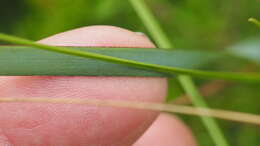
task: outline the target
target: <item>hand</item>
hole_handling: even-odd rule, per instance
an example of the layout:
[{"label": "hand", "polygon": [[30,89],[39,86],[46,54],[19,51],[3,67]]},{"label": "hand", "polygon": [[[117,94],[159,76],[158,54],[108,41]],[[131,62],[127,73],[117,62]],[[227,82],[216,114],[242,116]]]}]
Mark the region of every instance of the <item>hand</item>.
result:
[{"label": "hand", "polygon": [[[179,146],[194,146],[195,142],[188,128],[175,117],[165,114],[161,114],[158,119],[152,124],[156,117],[158,113],[150,111],[137,110],[121,108],[60,104],[35,103],[0,103],[0,146],[125,146],[129,145],[140,146],[151,146],[156,145],[170,146],[174,145]],[[166,78],[131,77],[94,77],[78,76],[74,77],[62,76],[24,76],[10,77],[4,76],[0,78],[0,97],[48,97],[52,98],[67,97],[88,98],[143,101],[152,102],[162,102],[166,96],[167,86]],[[156,47],[143,35],[139,34],[115,27],[105,26],[92,26],[78,29],[55,35],[38,42],[51,45],[61,46],[124,47],[145,47],[149,48]],[[146,133],[138,141],[138,139],[144,132]],[[145,131],[151,124],[153,125],[145,132]]]}]

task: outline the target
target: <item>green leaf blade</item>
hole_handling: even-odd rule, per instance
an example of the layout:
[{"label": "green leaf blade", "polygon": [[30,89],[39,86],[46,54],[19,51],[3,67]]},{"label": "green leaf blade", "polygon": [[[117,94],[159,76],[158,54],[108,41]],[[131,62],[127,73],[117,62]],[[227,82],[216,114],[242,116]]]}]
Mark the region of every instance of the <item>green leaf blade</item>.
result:
[{"label": "green leaf blade", "polygon": [[[54,53],[29,47],[15,46],[0,46],[0,75],[46,75],[85,76],[156,76],[160,77],[167,76],[167,74],[153,71],[144,70],[132,67],[128,67],[124,65],[116,64],[103,61],[86,58],[82,58],[63,54]],[[155,49],[141,48],[137,49],[133,48],[73,48],[73,50],[85,51],[107,55],[114,57],[119,57],[124,59],[128,59],[151,64],[156,64],[164,66],[169,66],[182,68],[191,69],[197,68],[203,65],[221,58],[221,55],[206,52],[194,51],[183,51],[181,50],[167,51]]]},{"label": "green leaf blade", "polygon": [[210,78],[223,79],[236,81],[260,83],[260,74],[255,73],[253,74],[247,73],[243,73],[221,72],[214,72],[189,69],[179,68],[167,66],[160,65],[156,64],[152,64],[131,60],[121,58],[110,56],[100,54],[87,51],[82,51],[73,49],[66,47],[59,47],[46,45],[38,43],[25,39],[4,34],[0,34],[0,40],[3,40],[7,42],[22,45],[34,47],[37,49],[49,51],[68,55],[81,57],[84,58],[89,58],[97,60],[100,60],[117,64],[125,65],[136,68],[141,69],[154,71],[167,74],[167,75],[171,76],[175,74],[183,74],[195,76],[199,77]]}]

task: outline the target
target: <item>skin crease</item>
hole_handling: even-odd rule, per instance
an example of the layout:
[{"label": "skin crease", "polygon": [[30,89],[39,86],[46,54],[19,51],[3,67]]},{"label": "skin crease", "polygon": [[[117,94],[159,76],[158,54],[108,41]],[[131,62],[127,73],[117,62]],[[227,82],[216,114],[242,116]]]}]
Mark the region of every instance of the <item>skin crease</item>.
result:
[{"label": "skin crease", "polygon": [[[0,146],[75,146],[123,146],[131,145],[140,137],[156,118],[158,113],[150,111],[137,110],[120,108],[87,106],[79,105],[60,105],[41,103],[1,103],[0,110]],[[12,77],[2,76],[0,79],[0,97],[47,97],[52,98],[67,97],[107,99],[122,100],[129,100],[155,102],[162,102],[166,95],[167,91],[167,82],[165,78],[127,77],[87,77],[79,76],[71,77],[61,76],[57,77],[47,76],[22,76]],[[154,47],[151,41],[144,36],[124,29],[108,26],[93,26],[89,27],[85,27],[62,33],[53,36],[39,41],[40,43],[58,46],[90,46],[95,47],[99,46],[108,47],[136,47],[149,48]],[[176,141],[171,142],[172,145],[184,146],[195,143],[189,130],[180,121],[172,120],[172,116],[163,115],[164,120],[160,120],[162,116],[161,114],[154,124],[150,127],[148,131],[161,125],[169,125],[171,130],[177,129],[181,136],[176,133],[165,128],[161,131],[157,129],[158,134],[175,136]],[[138,142],[133,146],[146,146],[151,135],[147,137],[147,131]],[[179,143],[182,141],[190,141],[190,143]],[[164,123],[168,120],[168,124]]]}]

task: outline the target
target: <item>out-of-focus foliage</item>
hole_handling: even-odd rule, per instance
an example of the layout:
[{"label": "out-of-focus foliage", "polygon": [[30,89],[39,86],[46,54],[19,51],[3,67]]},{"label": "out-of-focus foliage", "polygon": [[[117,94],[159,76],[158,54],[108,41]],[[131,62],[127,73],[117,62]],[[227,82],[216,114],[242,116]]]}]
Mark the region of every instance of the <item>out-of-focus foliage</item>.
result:
[{"label": "out-of-focus foliage", "polygon": [[255,38],[255,39],[239,42],[239,43],[234,45],[229,48],[228,47],[228,51],[238,56],[246,58],[251,60],[259,64],[260,64],[260,39]]},{"label": "out-of-focus foliage", "polygon": [[[158,17],[164,28],[172,39],[176,46],[184,48],[205,48],[209,49],[222,48],[235,42],[252,36],[259,35],[258,28],[247,22],[248,17],[260,17],[260,8],[259,1],[255,0],[202,0],[198,1],[192,0],[147,0],[150,7],[152,7],[153,11]],[[18,0],[1,0],[0,30],[33,39],[38,39],[62,31],[83,26],[100,24],[105,25],[112,25],[119,26],[137,31],[145,31],[145,28],[134,12],[127,0],[77,0],[73,1],[69,0],[26,0],[22,1]]]},{"label": "out-of-focus foliage", "polygon": [[[252,38],[260,38],[260,29],[246,20],[251,17],[260,18],[260,4],[259,0],[146,0],[175,45],[179,48],[194,49],[224,49],[228,48],[234,44],[241,44],[240,41],[249,40]],[[84,26],[93,25],[112,25],[122,27],[136,31],[146,32],[145,28],[130,5],[127,0],[1,0],[0,7],[0,31],[36,40],[63,31]],[[260,85],[248,85],[235,84],[225,87],[224,92],[221,92],[214,96],[209,98],[208,102],[212,107],[260,114]],[[225,129],[225,133],[231,145],[244,146],[256,146],[260,144],[260,131],[259,127],[243,124],[235,124],[231,122],[220,121],[221,127]],[[203,146],[213,145],[210,137],[197,117],[183,116],[184,120],[190,125],[199,142]],[[215,68],[220,68],[229,66],[229,62],[220,61]],[[177,93],[172,90],[171,95],[177,96],[182,90],[177,86],[173,86],[179,88]],[[243,47],[249,50],[250,44],[247,43],[248,47]],[[236,49],[241,47],[236,45]],[[243,53],[243,48],[239,53]]]}]

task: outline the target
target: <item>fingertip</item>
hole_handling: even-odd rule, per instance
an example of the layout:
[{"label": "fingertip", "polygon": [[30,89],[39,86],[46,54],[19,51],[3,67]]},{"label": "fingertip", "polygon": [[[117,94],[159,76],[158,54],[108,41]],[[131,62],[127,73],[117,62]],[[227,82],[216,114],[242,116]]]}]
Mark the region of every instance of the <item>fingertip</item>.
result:
[{"label": "fingertip", "polygon": [[95,26],[89,26],[76,29],[57,34],[47,38],[40,40],[39,43],[58,46],[78,46],[99,47],[118,47],[147,48],[152,48],[156,47],[154,45],[144,34],[140,35],[140,33],[133,32],[119,27],[102,25],[97,25]]},{"label": "fingertip", "polygon": [[[97,107],[85,107],[73,105],[22,104],[16,103],[14,104],[5,104],[0,110],[0,114],[5,115],[4,117],[0,117],[0,128],[3,128],[10,139],[18,145],[59,145],[56,143],[61,142],[64,146],[73,144],[86,145],[130,145],[147,129],[159,113],[148,111],[125,109]],[[167,82],[165,78],[131,77],[97,77],[79,76],[75,77],[63,76],[54,77],[44,76],[24,76],[22,77],[4,77],[4,86],[1,86],[0,96],[7,97],[46,97],[51,98],[62,97],[95,98],[102,99],[129,100],[153,102],[160,102],[164,100],[167,92]],[[69,31],[49,37],[38,42],[56,46],[72,46],[111,47],[133,47],[150,48],[154,46],[150,40],[142,35],[120,28],[108,26],[92,26]],[[34,135],[39,140],[31,141],[31,135]]]},{"label": "fingertip", "polygon": [[[119,47],[142,48],[154,48],[155,46],[148,37],[144,34],[139,32],[135,32],[125,29],[119,27],[102,25],[97,25],[95,26],[89,26],[76,29],[57,34],[41,40],[38,42],[45,44],[57,46],[77,46],[82,47],[86,46],[91,47]],[[147,101],[164,101],[166,95],[167,89],[167,78],[137,77],[113,77],[113,78],[122,82],[127,82],[131,83],[128,89],[135,89],[135,87],[142,87],[146,86],[148,88],[143,88],[142,92],[145,93],[149,92],[151,94],[141,94],[140,91],[136,92],[133,92],[133,94],[139,96],[140,93],[143,97],[139,98],[140,101],[145,100],[149,98],[151,99]],[[107,78],[103,78],[99,77],[99,78],[104,80],[109,79],[111,81],[112,77]],[[154,97],[155,94],[156,98],[150,98],[150,97]],[[120,88],[118,88],[118,92],[120,92]],[[156,88],[150,88],[154,86]],[[110,84],[113,85],[113,83]]]},{"label": "fingertip", "polygon": [[196,146],[196,142],[195,139],[192,134],[191,130],[179,119],[175,116],[168,114],[161,113],[158,117],[145,133],[139,139],[133,146],[156,146],[160,145],[167,146]]}]

